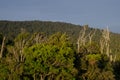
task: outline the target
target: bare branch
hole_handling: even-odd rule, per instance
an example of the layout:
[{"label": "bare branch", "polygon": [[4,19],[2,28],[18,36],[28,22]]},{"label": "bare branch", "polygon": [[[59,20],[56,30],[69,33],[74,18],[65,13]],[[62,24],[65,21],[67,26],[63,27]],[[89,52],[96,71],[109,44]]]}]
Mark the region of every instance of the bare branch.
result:
[{"label": "bare branch", "polygon": [[96,29],[92,31],[88,34],[89,40],[90,45],[92,43],[92,39],[96,32]]}]

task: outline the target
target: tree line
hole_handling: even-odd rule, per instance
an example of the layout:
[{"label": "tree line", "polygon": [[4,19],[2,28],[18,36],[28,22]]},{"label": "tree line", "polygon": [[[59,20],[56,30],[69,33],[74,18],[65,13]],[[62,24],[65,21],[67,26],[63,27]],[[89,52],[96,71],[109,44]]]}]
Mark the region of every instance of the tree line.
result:
[{"label": "tree line", "polygon": [[[10,43],[14,40],[16,36],[20,33],[22,28],[26,30],[27,31],[32,34],[36,32],[43,32],[47,34],[45,35],[49,35],[48,36],[53,34],[57,32],[65,33],[69,36],[73,38],[69,39],[74,43],[76,44],[78,36],[79,38],[79,33],[81,29],[82,31],[82,28],[84,25],[83,26],[79,25],[75,25],[70,23],[60,22],[44,21],[0,21],[0,35],[1,33],[5,36],[7,36],[6,39],[9,40]],[[120,34],[116,33],[114,33],[110,32],[110,44],[111,52],[115,52],[112,54],[117,54],[117,58],[119,56],[120,59],[120,42],[119,44],[120,40]],[[96,29],[95,33],[96,34],[92,37],[94,42],[99,42],[100,40],[101,35],[103,34],[100,32],[104,30]],[[90,28],[89,25],[85,25],[87,26],[86,29],[87,27],[86,31],[86,35],[90,33],[91,35],[91,31],[94,31],[94,28]]]},{"label": "tree line", "polygon": [[120,68],[119,70],[120,64],[120,60],[116,58],[117,54],[110,54],[112,53],[110,43],[111,38],[110,37],[110,33],[108,29],[108,28],[102,31],[101,33],[100,40],[96,42],[94,41],[94,37],[96,33],[95,29],[88,32],[87,29],[89,28],[85,25],[80,31],[78,35],[79,35],[76,41],[76,43],[71,41],[72,37],[66,33],[63,33],[59,32],[49,35],[43,32],[38,32],[30,33],[25,30],[26,29],[21,29],[21,32],[16,36],[14,40],[11,41],[7,40],[7,36],[5,36],[1,34],[0,37],[0,44],[1,49],[0,58],[0,76],[1,80],[7,80],[5,79],[12,80],[119,80],[120,78]]}]

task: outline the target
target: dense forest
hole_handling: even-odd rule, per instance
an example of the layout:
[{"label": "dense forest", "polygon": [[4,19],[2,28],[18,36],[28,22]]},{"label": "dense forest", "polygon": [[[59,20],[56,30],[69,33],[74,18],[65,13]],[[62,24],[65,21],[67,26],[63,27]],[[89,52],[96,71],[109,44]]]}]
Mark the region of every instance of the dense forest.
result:
[{"label": "dense forest", "polygon": [[85,25],[81,26],[68,23],[61,22],[39,21],[0,21],[0,80],[119,80],[120,78],[120,34],[116,33],[110,32],[108,28],[102,30],[93,28],[90,28],[89,25]]}]

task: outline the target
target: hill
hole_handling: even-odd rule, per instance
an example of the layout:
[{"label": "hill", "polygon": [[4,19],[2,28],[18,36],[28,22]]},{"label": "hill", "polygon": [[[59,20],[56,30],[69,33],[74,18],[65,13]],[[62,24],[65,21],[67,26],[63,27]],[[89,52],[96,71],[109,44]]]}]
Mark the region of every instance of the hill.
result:
[{"label": "hill", "polygon": [[52,34],[56,32],[65,32],[69,34],[74,36],[78,35],[79,32],[81,28],[81,26],[77,25],[70,24],[66,23],[59,22],[55,22],[45,21],[47,22],[41,21],[0,21],[0,32],[5,35],[14,37],[19,33],[21,32],[21,28],[23,28],[29,32],[31,33],[36,32],[43,32],[47,34],[48,35]]},{"label": "hill", "polygon": [[[0,21],[0,32],[8,38],[12,40],[21,32],[21,29],[25,29],[27,31],[31,33],[38,32],[43,32],[47,34],[48,35],[50,35],[57,32],[66,33],[70,36],[72,42],[76,43],[77,39],[79,35],[79,33],[83,26],[71,24],[71,23],[60,22],[44,21]],[[111,46],[112,52],[119,53],[120,55],[120,34],[114,33],[111,32],[110,36],[111,40]],[[93,41],[99,41],[101,35],[101,31],[103,30],[97,29],[96,28],[96,32],[95,35],[93,39],[95,40]],[[87,29],[86,33],[88,33],[93,30],[95,30],[94,28],[90,28],[87,24],[86,27],[87,25]]]}]

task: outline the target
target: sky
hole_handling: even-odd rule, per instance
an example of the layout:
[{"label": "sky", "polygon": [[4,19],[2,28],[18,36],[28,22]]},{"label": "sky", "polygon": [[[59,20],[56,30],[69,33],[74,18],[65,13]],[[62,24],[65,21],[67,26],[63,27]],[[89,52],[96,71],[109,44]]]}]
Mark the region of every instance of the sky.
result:
[{"label": "sky", "polygon": [[102,29],[107,27],[108,26],[111,31],[118,33],[120,33],[120,0],[0,0],[0,20],[6,20],[19,21],[32,20],[49,21],[54,21],[65,22],[74,24],[79,25],[84,25],[88,24],[91,27],[98,28]]}]

